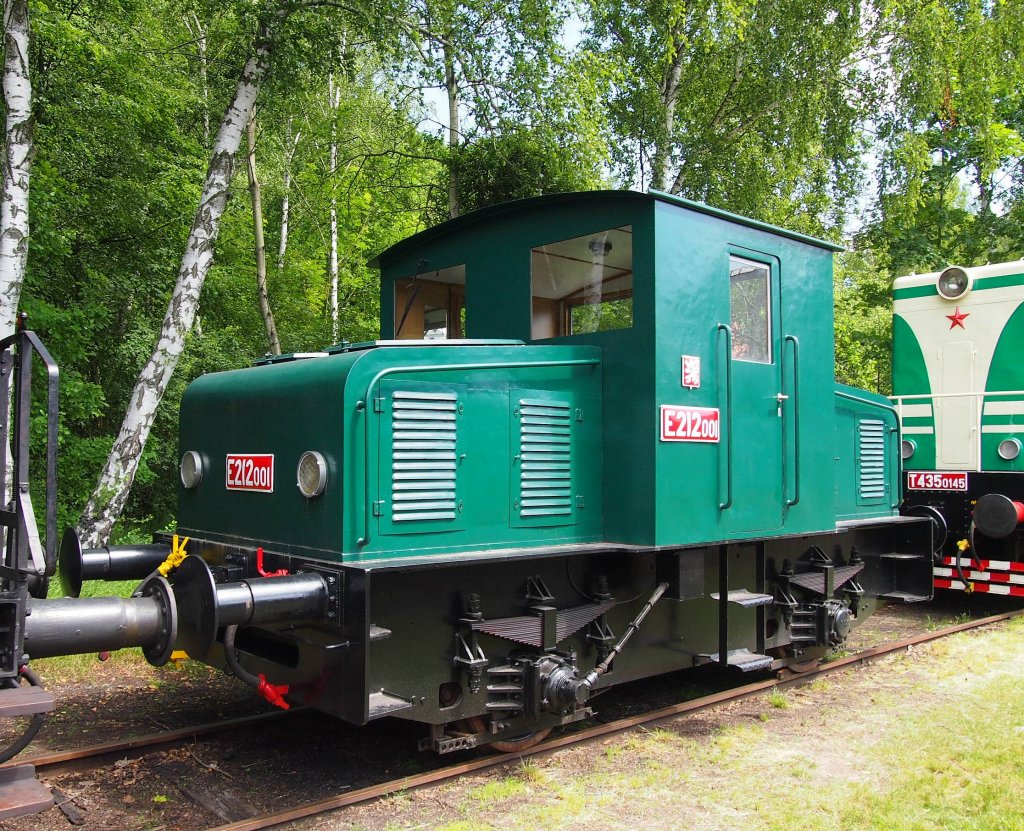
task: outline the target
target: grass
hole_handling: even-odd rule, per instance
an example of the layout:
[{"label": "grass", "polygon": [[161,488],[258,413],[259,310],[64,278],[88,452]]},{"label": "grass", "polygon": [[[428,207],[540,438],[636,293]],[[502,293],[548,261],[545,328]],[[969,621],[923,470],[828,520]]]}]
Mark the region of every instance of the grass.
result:
[{"label": "grass", "polygon": [[473,831],[480,828],[646,828],[743,829],[747,831],[839,831],[847,829],[1005,831],[1024,829],[1024,803],[1019,794],[1024,777],[1024,697],[1018,693],[1024,680],[1024,622],[1022,618],[999,630],[946,640],[937,655],[930,650],[894,666],[879,666],[866,678],[851,676],[808,684],[792,695],[768,696],[770,722],[730,724],[694,740],[667,729],[636,733],[608,744],[580,770],[571,760],[535,762],[490,785],[446,796],[455,806],[445,831]]},{"label": "grass", "polygon": [[971,618],[970,613],[965,611],[959,613],[952,617],[945,617],[933,618],[930,614],[926,616],[926,621],[924,627],[926,631],[936,631],[950,626],[963,624],[969,622]]},{"label": "grass", "polygon": [[782,710],[789,709],[791,705],[788,695],[782,690],[772,689],[765,697],[768,704],[773,708]]}]

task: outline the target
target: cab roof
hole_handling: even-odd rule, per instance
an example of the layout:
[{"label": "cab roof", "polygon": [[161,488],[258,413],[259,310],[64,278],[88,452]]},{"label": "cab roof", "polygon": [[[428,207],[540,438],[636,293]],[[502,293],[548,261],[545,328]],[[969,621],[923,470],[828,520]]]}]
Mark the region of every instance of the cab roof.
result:
[{"label": "cab roof", "polygon": [[503,214],[519,213],[537,207],[561,203],[588,202],[633,202],[664,203],[706,214],[835,252],[845,250],[840,245],[735,214],[702,203],[654,190],[645,193],[627,190],[601,190],[593,191],[559,193],[494,204],[441,223],[405,239],[383,251],[368,262],[371,267],[381,268],[388,261],[428,242],[463,230],[474,224],[489,221]]}]

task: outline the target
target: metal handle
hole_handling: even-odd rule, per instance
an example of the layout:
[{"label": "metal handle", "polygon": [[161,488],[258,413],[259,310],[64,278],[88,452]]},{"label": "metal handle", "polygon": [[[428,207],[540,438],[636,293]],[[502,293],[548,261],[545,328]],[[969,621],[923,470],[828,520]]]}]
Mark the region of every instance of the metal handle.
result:
[{"label": "metal handle", "polygon": [[733,506],[733,487],[732,478],[733,462],[733,432],[732,428],[733,418],[733,390],[732,367],[732,329],[728,324],[719,323],[716,331],[725,333],[725,350],[726,360],[725,367],[726,401],[725,433],[727,437],[726,448],[726,474],[725,478],[726,494],[724,501],[719,501],[719,509],[724,510]]},{"label": "metal handle", "polygon": [[[895,426],[889,428],[889,433],[895,440],[895,444],[891,458],[891,462],[887,466],[886,473],[886,477],[895,483],[895,487],[893,490],[893,499],[889,506],[894,509],[899,507],[901,500],[901,489],[902,485],[901,478],[899,474],[901,458],[901,440],[899,424],[900,424],[898,417]],[[890,477],[889,472],[894,466],[897,471],[897,477]]]},{"label": "metal handle", "polygon": [[[793,344],[793,369],[792,406],[794,433],[793,474],[794,494],[792,499],[786,499],[785,504],[789,507],[795,506],[800,500],[800,410],[799,380],[800,376],[799,369],[799,339],[793,335],[786,335],[784,341]],[[784,495],[786,491],[786,483],[784,479]],[[785,422],[783,426],[785,438]],[[785,463],[783,467],[784,473],[786,469]]]}]

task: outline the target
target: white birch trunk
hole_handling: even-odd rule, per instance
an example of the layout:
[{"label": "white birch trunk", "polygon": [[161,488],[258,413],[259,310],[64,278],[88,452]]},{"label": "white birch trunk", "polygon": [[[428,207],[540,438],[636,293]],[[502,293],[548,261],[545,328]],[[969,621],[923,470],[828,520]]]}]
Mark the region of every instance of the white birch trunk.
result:
[{"label": "white birch trunk", "polygon": [[450,53],[450,48],[446,43],[444,47],[445,73],[445,82],[449,114],[448,146],[449,150],[449,211],[451,219],[460,215],[460,206],[458,196],[458,177],[454,166],[456,153],[459,143],[459,114],[458,83],[455,71],[454,60]]},{"label": "white birch trunk", "polygon": [[258,176],[256,161],[256,112],[254,107],[247,123],[247,172],[251,201],[254,238],[254,249],[259,307],[266,331],[270,351],[276,355],[281,355],[281,346],[269,298],[267,283],[266,250],[265,244],[261,192]]},{"label": "white birch trunk", "polygon": [[185,339],[194,321],[203,284],[213,260],[215,244],[228,198],[235,157],[270,58],[271,42],[262,28],[252,55],[244,66],[233,98],[221,122],[196,215],[190,231],[178,276],[155,349],[137,379],[124,419],[110,455],[79,521],[78,531],[84,547],[97,547],[105,544],[126,503],[158,407],[184,347]]},{"label": "white birch trunk", "polygon": [[277,270],[279,275],[283,272],[287,247],[289,229],[290,207],[289,197],[291,177],[291,166],[301,135],[301,131],[296,132],[292,137],[292,121],[289,116],[286,127],[286,137],[285,141],[286,153],[283,178],[282,216],[281,221],[277,259]]},{"label": "white birch trunk", "polygon": [[652,183],[654,188],[661,191],[668,191],[670,184],[669,160],[674,139],[675,117],[682,67],[681,49],[673,58],[671,64],[665,72],[659,93],[663,109],[662,136],[657,142],[652,162]]},{"label": "white birch trunk", "polygon": [[340,89],[335,86],[332,74],[329,78],[329,99],[331,119],[330,170],[331,182],[329,274],[330,282],[330,310],[332,326],[332,340],[337,343],[339,336],[339,286],[337,209],[336,186],[337,160],[338,154],[336,128],[337,110],[340,99]]},{"label": "white birch trunk", "polygon": [[22,285],[25,277],[29,237],[29,190],[33,145],[33,123],[31,107],[31,87],[29,71],[29,13],[27,0],[4,0],[4,62],[3,93],[6,106],[5,141],[2,176],[2,207],[0,211],[0,338],[14,332]]},{"label": "white birch trunk", "polygon": [[184,23],[195,43],[199,74],[200,92],[202,103],[202,110],[201,114],[204,140],[204,148],[209,147],[210,127],[208,95],[207,32],[197,14],[193,10],[190,17],[184,17]]}]

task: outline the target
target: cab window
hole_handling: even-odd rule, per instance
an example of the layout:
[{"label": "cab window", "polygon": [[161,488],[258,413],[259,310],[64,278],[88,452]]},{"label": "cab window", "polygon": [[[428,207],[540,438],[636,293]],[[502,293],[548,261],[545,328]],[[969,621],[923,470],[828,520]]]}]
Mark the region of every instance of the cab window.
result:
[{"label": "cab window", "polygon": [[395,339],[425,339],[429,340],[460,339],[465,337],[465,264],[399,279],[395,283]]},{"label": "cab window", "polygon": [[536,340],[571,335],[630,328],[633,324],[632,226],[623,226],[536,247],[531,250],[532,338]]},{"label": "cab window", "polygon": [[732,343],[732,357],[737,360],[761,363],[772,363],[770,336],[771,330],[770,303],[770,270],[767,265],[737,257],[729,257]]}]

